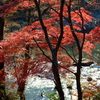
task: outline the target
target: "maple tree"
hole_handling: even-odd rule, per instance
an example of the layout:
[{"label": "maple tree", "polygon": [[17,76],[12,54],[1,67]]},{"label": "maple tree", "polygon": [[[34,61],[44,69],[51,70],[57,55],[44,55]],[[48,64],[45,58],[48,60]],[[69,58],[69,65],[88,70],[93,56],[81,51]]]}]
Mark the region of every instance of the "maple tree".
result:
[{"label": "maple tree", "polygon": [[[77,73],[74,73],[76,77],[78,93],[78,99],[81,100],[82,98],[82,93],[80,83],[80,69],[82,58],[82,51],[85,40],[84,25],[83,27],[84,23],[87,23],[87,20],[90,21],[91,21],[92,17],[90,17],[87,15],[88,16],[87,18],[85,14],[88,13],[88,14],[90,13],[85,10],[86,9],[80,8],[79,12],[77,9],[75,12],[71,12],[71,1],[69,1],[69,4],[67,4],[64,6],[68,9],[64,9],[65,11],[68,10],[68,13],[67,13],[65,18],[66,18],[66,21],[71,25],[67,26],[66,24],[65,28],[62,23],[63,21],[63,16],[62,12],[64,5],[63,6],[63,7],[57,10],[53,9],[53,13],[52,11],[51,15],[53,18],[53,22],[52,23],[56,20],[60,20],[60,32],[58,29],[59,33],[56,35],[58,36],[53,35],[57,33],[55,32],[53,32],[55,30],[50,30],[50,26],[48,30],[48,22],[46,26],[45,20],[43,24],[42,20],[43,19],[39,16],[40,18],[40,23],[45,34],[45,39],[46,39],[52,54],[52,60],[55,65],[52,66],[53,72],[55,79],[56,83],[59,83],[60,84],[58,80],[57,81],[57,77],[59,80],[59,75],[57,75],[58,71],[54,68],[58,66],[57,63],[56,64],[54,63],[57,62],[57,58],[56,57],[58,49],[60,46],[61,41],[63,42],[64,40],[63,46],[65,42],[67,46],[68,44],[66,43],[69,43],[64,41],[68,40],[68,37],[69,33],[71,38],[70,37],[71,44],[68,45],[73,45],[74,42],[76,42],[78,49],[79,55],[78,62],[74,60],[76,59],[71,58],[77,63]],[[59,88],[61,90],[60,86],[57,84],[56,84],[58,91],[59,94],[61,98],[59,99],[64,100],[63,93],[59,92]],[[49,42],[48,36],[50,33],[47,34],[47,30],[52,32],[51,34],[52,34],[53,34],[51,40],[51,41],[50,41]],[[83,34],[77,33],[77,32],[73,30],[75,29],[82,30]],[[54,49],[52,49],[52,45],[49,43],[51,42],[52,43],[52,39],[52,38],[56,38],[55,37],[58,37],[58,39],[53,39],[53,43],[55,43],[53,46]],[[39,15],[40,15],[38,4],[36,1],[36,5],[38,10]],[[65,38],[67,39],[64,39],[63,40],[63,34],[65,35],[67,34],[67,36],[65,36],[64,37]],[[82,25],[79,27],[77,23],[81,23]],[[73,26],[72,21],[76,21],[76,22]],[[63,26],[66,30],[65,31],[63,30]],[[61,5],[63,2],[65,1],[61,1]],[[80,41],[82,41],[82,44],[80,44]],[[92,47],[93,49],[93,45],[90,49],[90,51]],[[68,17],[68,19],[67,19],[66,17]],[[88,17],[90,19],[87,19]],[[50,20],[51,22],[52,20],[52,19]],[[79,38],[80,36],[81,38],[81,39]],[[87,41],[86,44],[88,43]],[[67,5],[67,7],[65,6]],[[51,26],[53,26],[52,24]],[[68,30],[69,28],[69,32]],[[65,32],[66,32],[65,34],[64,33]],[[72,42],[71,40],[72,38]],[[79,35],[76,35],[77,34]],[[85,51],[85,48],[84,49]]]},{"label": "maple tree", "polygon": [[[4,21],[3,21],[6,16],[11,12],[13,11],[11,10],[15,11],[16,9],[15,5],[18,5],[15,3],[19,3],[24,0],[15,0],[12,2],[13,1],[9,1],[7,4],[4,2],[3,1],[1,6],[0,4],[0,30],[1,28],[0,33],[0,40],[4,39],[3,38],[3,33]],[[5,74],[4,69],[4,61],[5,63],[4,58],[3,52],[1,49],[0,53],[1,53],[0,57],[2,60],[0,63],[0,77],[1,75],[0,82],[1,82],[3,82],[3,84],[4,84],[5,78],[4,77]],[[4,91],[5,89],[5,85],[3,85],[2,86],[2,83],[0,85],[0,89],[2,89],[2,91],[6,92]],[[6,97],[3,92],[2,95],[0,95],[1,100],[4,96],[4,98],[4,99],[8,99],[6,98],[5,97]],[[27,67],[27,66],[26,65],[26,67]],[[19,85],[20,85],[20,84],[19,83]],[[18,89],[18,91],[19,91],[19,90]],[[23,93],[23,92],[22,91],[22,93]]]},{"label": "maple tree", "polygon": [[[0,90],[1,92],[0,92],[0,99],[7,99],[5,94],[5,85],[4,85],[4,82],[5,82],[5,76],[4,75],[5,75],[5,71],[4,71],[4,56],[3,56],[3,51],[2,50],[0,50],[0,57],[3,60],[0,62],[0,76],[1,78],[0,78]],[[3,2],[1,1],[1,5],[0,5],[0,41],[3,40],[3,37],[4,37],[3,29],[4,29],[4,17],[5,17],[5,15],[7,15],[9,13],[9,11],[11,11],[11,9],[7,10],[9,6],[9,4],[7,5],[7,4],[4,5]],[[0,49],[2,49],[1,47]],[[11,5],[13,5],[11,4]],[[5,5],[6,5],[6,6]],[[6,7],[7,7],[7,8]]]},{"label": "maple tree", "polygon": [[[39,67],[41,66],[45,63],[51,62],[52,66],[50,70],[47,71],[50,72],[52,68],[52,70],[54,78],[54,82],[59,95],[60,100],[64,100],[64,95],[63,90],[61,84],[59,73],[64,74],[69,71],[68,70],[67,68],[74,64],[72,62],[76,63],[77,67],[77,72],[75,73],[72,72],[76,77],[77,88],[78,92],[78,100],[82,100],[82,94],[80,81],[80,77],[81,71],[80,71],[82,59],[83,55],[82,56],[83,51],[90,55],[92,54],[92,50],[96,47],[92,44],[95,43],[99,43],[99,34],[100,28],[99,26],[94,29],[88,34],[85,33],[85,28],[86,30],[85,24],[90,24],[88,23],[92,21],[93,17],[90,16],[92,13],[88,11],[84,8],[79,5],[79,9],[74,9],[74,2],[73,4],[71,0],[49,0],[51,1],[45,0],[33,0],[35,1],[14,0],[14,2],[10,2],[4,6],[2,7],[1,5],[1,10],[3,10],[3,12],[0,16],[6,17],[7,15],[8,14],[14,10],[16,11],[18,7],[21,7],[22,9],[27,8],[31,6],[37,7],[37,11],[39,20],[34,22],[30,25],[30,24],[22,29],[22,31],[16,31],[7,36],[6,39],[1,41],[0,44],[1,49],[0,52],[0,62],[3,63],[5,62],[8,67],[13,65],[13,63],[14,63],[16,67],[14,69],[16,73],[21,72],[13,75],[17,78],[18,89],[22,94],[25,88],[25,82],[27,81],[27,77],[31,74],[41,73],[45,74],[44,70],[49,69],[47,65],[43,67]],[[36,55],[37,56],[36,60],[32,59],[29,53],[30,52],[30,48],[34,48],[31,50],[37,51],[39,48],[41,52]],[[65,46],[69,46],[74,47],[76,44],[76,49],[75,47],[72,51],[73,55],[70,55]],[[49,4],[42,14],[40,6],[41,5],[43,4]],[[21,56],[24,55],[24,59],[20,60],[15,60],[15,63],[14,61],[15,55],[19,55],[18,59],[21,59]],[[49,14],[49,18],[43,18],[43,13],[47,13]],[[63,49],[67,53],[65,54],[61,53]],[[16,6],[12,6],[17,2],[18,3]],[[51,54],[46,54],[45,51],[47,51]],[[77,57],[74,53],[78,53]],[[96,32],[96,34],[93,33]],[[7,9],[5,8],[8,7]]]},{"label": "maple tree", "polygon": [[[28,70],[27,69],[30,69],[30,68],[27,67],[30,65],[28,64],[30,60],[29,60],[29,55],[27,54],[25,49],[27,49],[28,52],[28,47],[26,46],[26,44],[24,45],[24,47],[22,46],[22,48],[18,47],[17,45],[21,46],[21,44],[23,44],[23,43],[21,43],[21,41],[25,42],[26,40],[21,39],[21,41],[19,41],[19,43],[16,43],[16,41],[18,41],[18,37],[20,37],[20,36],[18,36],[18,33],[16,37],[16,32],[15,32],[15,37],[13,33],[12,36],[11,35],[7,37],[10,37],[8,40],[9,41],[7,45],[5,45],[5,47],[7,49],[7,52],[6,53],[7,55],[6,55],[7,59],[3,59],[3,58],[5,55],[3,55],[3,53],[1,54],[1,59],[3,60],[1,62],[3,62],[3,63],[5,62],[6,63],[6,66],[13,66],[13,63],[14,63],[13,57],[14,58],[14,54],[18,54],[18,55],[21,54],[22,55],[22,53],[25,53],[25,60],[23,60],[24,67],[21,66],[22,68],[21,68],[21,75],[22,75],[22,77],[19,76],[20,74],[19,74],[17,76],[15,75],[14,76],[16,76],[17,79],[17,85],[18,85],[18,93],[19,93],[20,97],[23,100],[26,98],[24,97],[24,93],[23,93],[25,88],[25,83],[26,83],[27,76],[30,75],[29,73],[27,73]],[[17,2],[13,2],[11,3],[11,2],[9,2],[10,3],[4,6],[4,8],[1,7],[2,9],[0,9],[4,11],[3,14],[1,14],[4,17],[7,16],[7,14],[9,14],[10,11],[12,11],[12,9],[15,10],[14,8],[18,8],[19,6],[22,6],[22,5],[26,7],[29,7],[29,5],[26,6],[26,4],[28,1],[23,1],[21,5],[19,4],[16,7],[15,6],[11,6],[13,4]],[[35,71],[35,69],[34,68],[35,66],[33,66],[34,71],[33,72],[31,72],[31,75],[33,73],[35,74],[36,72],[39,73],[39,72],[42,72],[43,68],[42,69],[41,71],[37,70]],[[18,70],[18,67],[15,68],[15,71],[20,71]],[[14,41],[13,40],[15,40],[16,47],[14,45],[13,43]],[[11,47],[12,49],[9,49],[11,44],[13,46]],[[23,38],[27,38],[27,36],[28,34],[26,34],[26,37]],[[9,8],[5,8],[5,7],[9,6]],[[22,73],[26,73],[26,75],[23,74]],[[9,11],[6,13],[6,10]],[[18,50],[18,48],[20,48],[20,50]],[[20,66],[19,66],[19,69],[20,69]],[[32,68],[31,68],[31,71],[32,71]],[[19,43],[21,43],[20,45]],[[10,56],[8,56],[9,54]],[[26,61],[26,59],[28,60]],[[31,64],[33,63],[31,62]],[[24,69],[26,69],[25,71]],[[2,50],[1,50],[2,53]],[[22,52],[19,52],[22,51]],[[8,70],[11,71],[11,70]],[[20,78],[20,81],[19,81]],[[19,33],[21,35],[20,33]],[[22,35],[24,35],[22,34]],[[16,48],[17,47],[17,49]],[[20,61],[19,62],[20,63]],[[36,62],[35,63],[36,64]],[[17,64],[15,63],[15,64]],[[4,73],[3,74],[4,75]],[[18,1],[19,2],[19,1]],[[23,4],[24,4],[24,5]],[[32,5],[31,5],[32,6]],[[4,8],[5,8],[5,9]],[[6,14],[6,15],[5,14]],[[21,36],[22,37],[22,36]],[[5,43],[4,43],[5,44]],[[7,47],[6,47],[7,46]],[[24,48],[25,47],[25,48]],[[8,48],[8,49],[7,48]],[[11,54],[11,55],[10,54]],[[12,61],[13,60],[13,61]],[[39,65],[39,64],[38,64]],[[24,67],[25,67],[25,68]],[[1,68],[2,69],[2,68]],[[17,69],[16,68],[17,68]],[[24,68],[24,69],[23,68]],[[38,68],[37,68],[38,69]],[[24,81],[23,81],[24,80]]]}]

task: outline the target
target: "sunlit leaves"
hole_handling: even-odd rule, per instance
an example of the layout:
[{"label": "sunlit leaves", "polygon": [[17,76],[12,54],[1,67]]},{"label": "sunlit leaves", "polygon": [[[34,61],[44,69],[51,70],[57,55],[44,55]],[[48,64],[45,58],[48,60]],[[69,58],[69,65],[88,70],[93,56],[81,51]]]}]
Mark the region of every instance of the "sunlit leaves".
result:
[{"label": "sunlit leaves", "polygon": [[26,7],[24,8],[28,7],[27,8],[31,6],[34,6],[34,2],[32,1],[22,1],[21,3],[16,6],[16,8],[21,7],[21,8]]},{"label": "sunlit leaves", "polygon": [[[40,52],[36,53],[39,50],[39,46],[49,58],[52,58],[50,50],[47,43],[45,34],[41,26],[41,25],[40,21],[34,21],[31,25],[27,26],[24,27],[20,32],[18,31],[11,33],[7,36],[5,40],[0,41],[0,62],[6,61],[6,66],[10,66],[15,65],[15,67],[13,70],[9,70],[17,79],[19,83],[20,88],[23,86],[29,75],[35,75],[40,73],[46,75],[46,73],[51,72],[51,64],[49,60],[45,57],[43,56],[42,52]],[[76,42],[76,41],[72,33],[74,32],[74,33],[77,37],[81,46],[83,39],[84,34],[86,34],[86,39],[83,48],[83,52],[84,50],[87,54],[92,55],[92,49],[96,48],[95,47],[92,43],[99,43],[100,41],[100,26],[99,26],[95,28],[88,34],[84,33],[84,29],[86,29],[85,25],[81,25],[83,24],[87,24],[92,21],[93,17],[91,17],[91,15],[92,13],[84,9],[83,7],[77,10],[73,8],[73,5],[71,5],[71,10],[69,9],[67,5],[70,3],[66,2],[65,6],[64,4],[63,17],[63,28],[64,34],[62,38],[61,45],[62,46],[66,47],[69,46],[73,47]],[[47,10],[47,11],[49,14],[49,18],[44,18],[42,14],[41,14],[44,26],[47,32],[48,38],[54,50],[58,42],[60,34],[61,34],[60,23],[60,0],[40,0],[39,5],[39,7],[41,7],[40,5],[46,3],[44,4],[49,4],[50,6]],[[35,7],[34,1],[32,1],[14,0],[17,2],[11,2],[4,6],[1,6],[0,9],[4,12],[1,12],[1,16],[5,17],[11,12],[14,10],[15,12],[18,8],[27,9],[25,8]],[[60,73],[64,73],[65,70],[63,69],[66,69],[71,66],[72,66],[73,60],[74,59],[70,58],[67,54],[62,53],[62,48],[60,47],[57,55],[58,59],[58,65],[60,72]],[[32,48],[32,49],[36,54],[34,58],[33,56],[34,59],[32,59],[31,55],[26,48]],[[29,55],[29,59],[25,59],[25,54]],[[74,51],[75,53],[79,52],[77,48],[75,48]],[[72,30],[71,28],[71,23],[73,28]],[[15,57],[17,54],[18,58]],[[70,18],[72,22],[69,21]],[[67,12],[70,10],[70,13]],[[20,56],[24,55],[23,57]],[[67,1],[69,0],[64,0]],[[16,72],[18,73],[13,73]]]},{"label": "sunlit leaves", "polygon": [[96,48],[95,47],[95,45],[94,45],[88,41],[86,41],[83,48],[83,52],[84,50],[87,54],[92,55],[92,49]]},{"label": "sunlit leaves", "polygon": [[[37,47],[35,42],[34,42],[33,38],[35,38],[40,47],[43,47],[44,49],[48,49],[48,46],[45,40],[45,36],[40,23],[39,21],[36,21],[30,25],[23,28],[21,32],[15,32],[9,35],[8,34],[7,40],[1,42],[1,46],[2,46],[6,56],[10,55],[19,54],[27,52],[28,51],[24,48],[28,46],[33,47]],[[50,41],[53,47],[55,47],[57,42],[60,35],[59,19],[59,15],[60,11],[59,1],[56,1],[52,3],[52,1],[45,1],[47,3],[51,4],[51,8],[50,8],[49,12],[51,15],[49,19],[43,19],[43,22],[46,28],[49,38]],[[80,41],[84,40],[83,39],[83,33],[80,32],[82,29],[82,24],[81,26],[82,20],[81,16],[82,18],[83,16],[84,23],[87,24],[92,21],[93,17],[90,16],[91,12],[88,11],[83,8],[80,8],[80,12],[79,10],[72,11],[71,14],[71,19],[73,23],[74,21],[73,25],[74,31]],[[72,31],[69,26],[71,24],[68,21],[68,8],[65,4],[64,7],[63,18],[64,23],[67,23],[64,26],[64,34],[62,42],[63,47],[68,45],[73,46],[73,45],[75,42],[75,40],[72,34]],[[15,6],[16,8],[21,7],[27,7],[35,5],[33,1],[22,1],[16,6]],[[87,34],[86,36],[87,42],[88,44],[88,39],[90,38]],[[89,50],[89,48],[91,49],[87,52],[91,52],[89,51],[92,50],[92,47],[88,47]],[[98,31],[98,28],[94,30],[95,33],[97,29]],[[51,9],[52,7],[56,10]],[[85,46],[87,47],[86,43],[85,42]],[[67,19],[67,20],[64,18],[65,16]],[[42,4],[44,1],[41,1]],[[92,33],[91,38],[93,35]],[[90,32],[93,33],[93,31]],[[83,50],[86,51],[86,49]],[[81,15],[82,12],[82,17]],[[79,33],[78,31],[79,30]]]}]

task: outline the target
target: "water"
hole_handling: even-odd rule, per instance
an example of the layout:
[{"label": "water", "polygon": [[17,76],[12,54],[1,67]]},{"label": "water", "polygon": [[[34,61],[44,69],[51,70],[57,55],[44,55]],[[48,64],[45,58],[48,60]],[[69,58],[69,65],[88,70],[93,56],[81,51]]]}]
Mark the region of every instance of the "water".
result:
[{"label": "water", "polygon": [[[25,92],[26,96],[26,100],[49,100],[45,95],[45,93],[52,93],[54,92],[54,88],[55,86],[53,82],[54,81],[49,80],[49,79],[34,77],[32,78],[31,76],[29,80],[28,79],[28,84],[27,84]],[[81,81],[83,83],[87,82],[87,78],[89,77],[93,77],[91,78],[95,81],[97,81],[97,86],[99,86],[100,84],[100,79],[99,81],[100,76],[100,72],[99,68],[100,66],[96,65],[95,64],[94,68],[90,68],[89,66],[85,67],[84,67],[80,70],[82,71],[81,78],[82,78]],[[61,81],[62,81],[62,85],[64,89],[63,88],[66,98],[66,100],[70,100],[71,99],[67,99],[70,98],[69,91],[67,88],[68,83],[69,84],[72,84],[72,88],[73,94],[77,92],[76,86],[76,82],[73,74],[67,73],[66,76],[66,78],[62,78]],[[78,100],[74,98],[77,98],[78,97],[73,95],[72,97],[73,99],[73,100],[75,99],[76,100]],[[76,67],[73,66],[72,69],[75,70],[76,70]]]}]

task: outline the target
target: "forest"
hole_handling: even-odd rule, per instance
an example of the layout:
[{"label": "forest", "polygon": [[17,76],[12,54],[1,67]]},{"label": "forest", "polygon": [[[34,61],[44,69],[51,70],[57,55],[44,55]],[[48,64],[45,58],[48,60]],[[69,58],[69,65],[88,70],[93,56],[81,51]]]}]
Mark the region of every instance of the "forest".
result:
[{"label": "forest", "polygon": [[100,41],[100,0],[0,0],[0,100],[100,100]]}]

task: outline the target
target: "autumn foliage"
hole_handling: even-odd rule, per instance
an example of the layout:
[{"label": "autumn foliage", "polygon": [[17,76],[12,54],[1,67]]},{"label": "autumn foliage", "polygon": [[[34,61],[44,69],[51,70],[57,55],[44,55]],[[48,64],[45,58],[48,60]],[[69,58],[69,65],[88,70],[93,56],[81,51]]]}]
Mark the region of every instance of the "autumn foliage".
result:
[{"label": "autumn foliage", "polygon": [[[44,74],[45,78],[48,72],[50,73],[52,69],[51,67],[46,64],[49,63],[55,64],[52,60],[52,51],[57,48],[58,49],[57,54],[57,61],[59,61],[58,66],[59,71],[62,75],[68,72],[67,68],[73,65],[73,62],[79,62],[75,59],[78,59],[73,55],[79,53],[80,48],[82,48],[82,52],[86,52],[88,55],[92,55],[92,51],[95,47],[94,43],[100,43],[100,26],[95,27],[95,28],[88,33],[85,33],[86,28],[87,29],[86,25],[88,25],[94,19],[91,15],[92,13],[88,11],[84,8],[83,7],[79,7],[79,9],[75,9],[74,7],[75,3],[72,3],[71,0],[64,0],[64,4],[62,8],[61,9],[61,4],[60,0],[37,0],[33,1],[29,0],[30,1],[18,0],[13,0],[15,1],[10,1],[6,4],[2,6],[1,4],[0,9],[0,17],[2,17],[6,18],[9,13],[14,12],[15,12],[20,8],[23,10],[27,8],[33,7],[38,9],[37,3],[38,1],[38,5],[48,4],[47,9],[44,10],[44,14],[49,14],[49,18],[44,18],[43,15],[39,15],[39,19],[41,19],[34,22],[30,25],[26,26],[20,31],[15,31],[7,35],[4,40],[0,41],[0,63],[4,62],[6,67],[6,69],[7,67],[12,74],[12,75],[17,78],[16,84],[17,83],[19,87],[18,88],[22,90],[24,90],[25,86],[25,81],[26,83],[28,75],[33,75]],[[67,51],[66,47],[69,47],[67,46],[74,47],[74,50],[72,50],[73,53],[70,57],[70,55]],[[33,60],[32,57],[30,53],[31,47],[34,52],[40,50],[38,54],[37,52]],[[40,8],[40,12],[36,12],[38,13],[38,15],[43,13],[41,13],[41,9]],[[64,54],[62,51],[63,49],[65,52]],[[1,70],[0,71],[1,74],[3,69]],[[46,73],[45,69],[46,70],[48,71]],[[27,57],[25,56],[27,53]],[[12,67],[10,66],[15,66],[12,68]],[[44,52],[46,51],[47,53]]]},{"label": "autumn foliage", "polygon": [[[40,24],[40,21],[36,21],[30,25],[23,28],[21,32],[16,31],[7,36],[7,39],[0,42],[0,46],[2,49],[0,51],[1,57],[0,57],[1,62],[4,61],[8,61],[8,59],[12,57],[15,54],[19,54],[27,52],[27,50],[25,50],[25,47],[29,46],[30,47],[37,47],[36,44],[33,39],[34,37],[37,41],[37,42],[41,48],[48,49],[47,44],[45,40],[45,36]],[[51,1],[46,3],[50,3],[51,6],[50,8],[52,9],[53,8],[54,10],[49,10],[50,16],[50,18],[48,19],[44,19],[43,21],[49,36],[51,44],[55,47],[56,43],[58,42],[58,38],[60,35],[59,19],[59,12],[60,14],[59,6],[59,2],[55,2],[55,4],[51,4],[53,2]],[[83,8],[80,8],[80,11],[76,10],[71,12],[70,14],[72,22],[76,22],[74,23],[73,24],[73,28],[78,39],[81,41],[83,40],[83,34],[82,32],[78,32],[77,30],[81,31],[82,28],[81,23],[82,25],[82,21],[80,13],[81,11],[82,14],[84,19],[84,24],[87,24],[92,21],[93,17],[89,16],[91,15],[91,12],[88,11]],[[63,14],[64,18],[63,20],[66,25],[64,25],[64,33],[62,43],[61,45],[66,46],[70,45],[73,46],[75,42],[75,40],[72,34],[71,35],[71,30],[69,25],[67,24],[68,16],[68,8],[65,4],[64,6],[64,10]],[[86,34],[86,38],[84,48],[83,50],[90,54],[92,53],[92,49],[96,47],[91,43],[98,42],[100,41],[98,41],[93,39],[97,39],[97,37],[99,33],[95,31],[99,31],[99,26],[90,32],[90,34]],[[31,3],[28,2],[30,1],[23,1],[23,2],[14,7],[18,8],[19,7],[23,7],[24,5],[23,3],[27,4],[29,6],[28,4],[32,4],[30,6],[36,5],[33,2],[33,5],[31,1]],[[10,11],[14,10],[14,8],[13,8],[9,9],[6,9]],[[85,29],[86,29],[85,25],[84,28]],[[95,32],[96,34],[93,33]],[[44,0],[43,2],[45,2]],[[10,2],[9,4],[11,4]],[[80,22],[80,26],[79,24]],[[96,38],[94,38],[95,36]],[[61,48],[60,50],[62,50]],[[90,47],[87,47],[88,46]],[[5,58],[7,59],[4,59]]]}]

